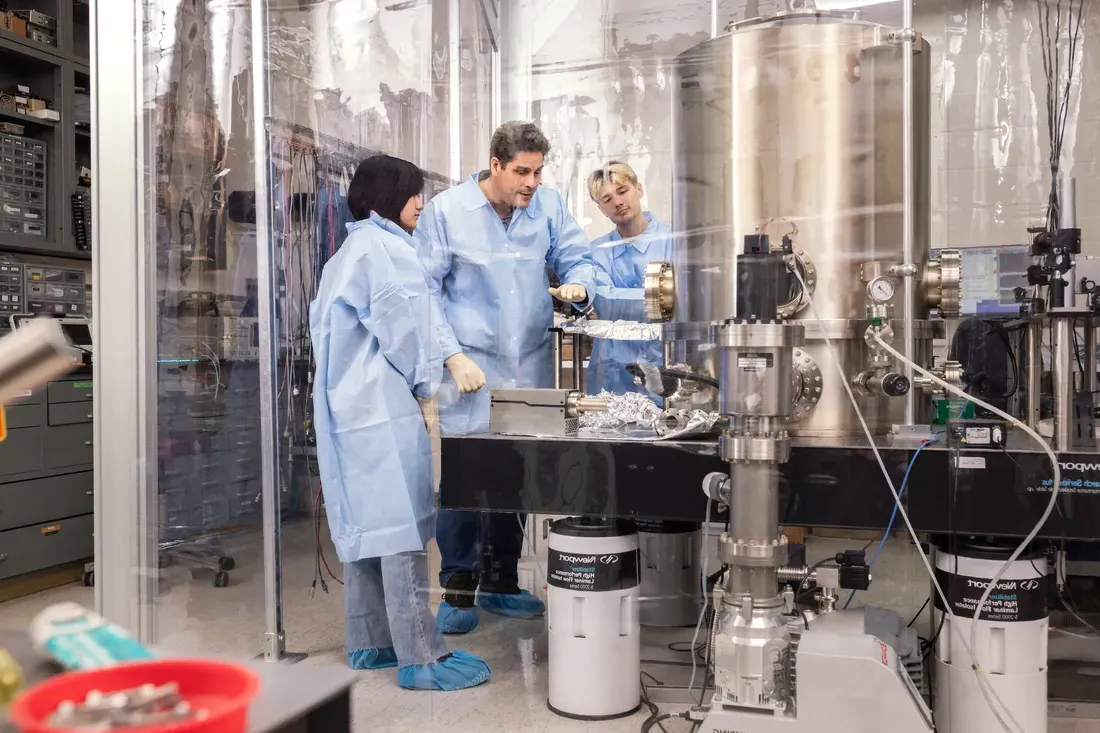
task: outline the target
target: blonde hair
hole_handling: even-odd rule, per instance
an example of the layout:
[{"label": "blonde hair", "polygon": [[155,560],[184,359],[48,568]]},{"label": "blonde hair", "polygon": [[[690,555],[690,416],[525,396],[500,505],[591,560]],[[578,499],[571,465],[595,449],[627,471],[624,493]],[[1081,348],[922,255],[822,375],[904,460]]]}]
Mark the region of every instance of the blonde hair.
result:
[{"label": "blonde hair", "polygon": [[625,163],[613,160],[592,172],[588,179],[588,191],[593,201],[598,201],[602,187],[608,180],[615,185],[639,185],[638,177],[632,168]]}]

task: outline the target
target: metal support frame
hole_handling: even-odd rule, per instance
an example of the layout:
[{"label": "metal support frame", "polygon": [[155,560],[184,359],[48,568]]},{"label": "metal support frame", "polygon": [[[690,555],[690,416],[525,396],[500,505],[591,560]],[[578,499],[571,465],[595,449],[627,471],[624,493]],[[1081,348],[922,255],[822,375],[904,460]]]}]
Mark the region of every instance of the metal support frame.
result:
[{"label": "metal support frame", "polygon": [[305,654],[288,654],[285,650],[285,632],[283,624],[281,550],[280,481],[277,386],[276,379],[279,346],[277,338],[276,283],[271,220],[269,145],[270,133],[268,118],[267,8],[265,0],[250,0],[251,27],[252,121],[253,125],[258,296],[261,453],[261,485],[263,540],[265,619],[263,659],[269,662],[295,662],[305,658]]},{"label": "metal support frame", "polygon": [[[902,22],[904,38],[903,51],[903,130],[902,191],[903,203],[902,264],[906,267],[919,265],[915,260],[915,219],[914,215],[915,195],[915,153],[914,148],[915,132],[913,95],[915,87],[912,39],[916,37],[913,27],[913,0],[903,0],[903,17]],[[916,341],[914,325],[918,281],[913,277],[904,277],[903,282],[903,317],[902,352],[910,359],[914,358]],[[904,397],[904,425],[915,425],[917,414],[916,402],[918,390],[910,390]],[[913,375],[911,367],[903,364],[905,377],[912,383]]]},{"label": "metal support frame", "polygon": [[94,383],[94,548],[96,564],[95,605],[98,612],[148,644],[156,641],[155,604],[158,577],[157,550],[158,517],[157,502],[155,300],[155,229],[151,207],[145,207],[146,126],[152,123],[144,110],[144,78],[143,17],[141,3],[93,4],[90,10],[92,138],[91,160],[96,194],[93,198],[93,329],[96,341],[96,371]]}]

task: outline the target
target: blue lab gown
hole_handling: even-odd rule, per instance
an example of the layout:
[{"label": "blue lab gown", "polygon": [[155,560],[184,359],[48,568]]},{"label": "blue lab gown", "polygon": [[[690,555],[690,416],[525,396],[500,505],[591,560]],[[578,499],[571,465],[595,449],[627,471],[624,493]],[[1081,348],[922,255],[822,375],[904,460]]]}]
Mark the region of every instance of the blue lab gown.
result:
[{"label": "blue lab gown", "polygon": [[[616,229],[592,242],[592,256],[598,267],[598,279],[594,303],[597,318],[604,320],[620,320],[646,322],[644,303],[644,277],[647,264],[652,261],[670,261],[672,254],[671,228],[646,211],[647,228],[644,233],[633,240],[624,242]],[[641,361],[663,367],[664,351],[661,341],[629,341],[594,339],[588,372],[587,389],[590,395],[604,390],[617,394],[644,390],[625,369],[627,365]]]},{"label": "blue lab gown", "polygon": [[460,351],[473,360],[485,373],[488,388],[462,396],[448,372],[439,391],[440,428],[443,436],[489,432],[490,387],[553,387],[550,330],[553,323],[552,298],[548,293],[549,281],[546,269],[548,264],[563,283],[581,284],[591,294],[595,291],[596,275],[586,235],[567,210],[558,191],[540,185],[526,209],[515,209],[507,228],[481,191],[475,174],[465,183],[435,196],[423,211],[415,235],[418,251],[442,314],[441,342],[444,359]]},{"label": "blue lab gown", "polygon": [[373,213],[370,219],[347,224],[349,235],[333,258],[325,265],[317,297],[310,305],[310,332],[316,359],[314,399],[318,460],[330,532],[340,559],[344,563],[424,549],[432,531],[434,506],[430,442],[416,397],[431,397],[438,389],[443,370],[438,338],[432,320],[434,311],[426,279],[407,231]]}]

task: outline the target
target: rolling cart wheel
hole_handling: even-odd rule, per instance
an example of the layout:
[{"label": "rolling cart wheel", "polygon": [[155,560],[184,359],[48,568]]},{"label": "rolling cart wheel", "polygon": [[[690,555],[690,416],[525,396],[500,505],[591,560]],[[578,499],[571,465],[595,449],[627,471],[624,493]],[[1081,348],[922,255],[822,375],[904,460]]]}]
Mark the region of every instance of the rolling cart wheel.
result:
[{"label": "rolling cart wheel", "polygon": [[219,588],[226,588],[229,584],[229,573],[225,571],[218,571],[214,577],[214,587]]},{"label": "rolling cart wheel", "polygon": [[94,587],[94,571],[85,571],[82,576],[82,585],[85,587]]},{"label": "rolling cart wheel", "polygon": [[230,557],[219,557],[218,560],[218,564],[219,570],[224,571],[229,571],[235,569],[235,562],[234,558]]}]

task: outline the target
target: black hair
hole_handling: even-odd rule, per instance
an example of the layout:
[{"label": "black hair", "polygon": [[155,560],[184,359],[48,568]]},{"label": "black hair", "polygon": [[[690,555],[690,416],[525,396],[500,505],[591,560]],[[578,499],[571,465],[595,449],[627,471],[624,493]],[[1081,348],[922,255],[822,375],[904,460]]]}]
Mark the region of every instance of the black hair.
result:
[{"label": "black hair", "polygon": [[350,212],[356,221],[369,218],[371,211],[399,225],[401,212],[411,198],[421,193],[424,187],[424,175],[417,166],[406,160],[382,154],[367,158],[359,164],[349,186],[347,199]]},{"label": "black hair", "polygon": [[495,158],[499,160],[502,167],[507,165],[520,153],[525,152],[540,153],[545,156],[550,150],[550,144],[544,133],[534,123],[519,121],[511,121],[500,125],[493,134],[490,144],[490,159]]}]

